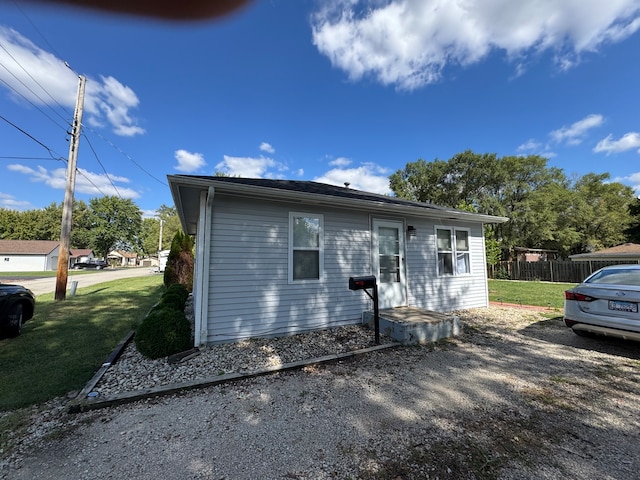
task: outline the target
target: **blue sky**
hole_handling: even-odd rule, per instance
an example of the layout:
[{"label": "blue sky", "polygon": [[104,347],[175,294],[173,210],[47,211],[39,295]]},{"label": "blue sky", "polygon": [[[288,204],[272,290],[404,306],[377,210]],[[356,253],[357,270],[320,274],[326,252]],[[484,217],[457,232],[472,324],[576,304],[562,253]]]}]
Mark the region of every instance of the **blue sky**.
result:
[{"label": "blue sky", "polygon": [[569,176],[608,172],[612,179],[640,189],[640,0],[539,0],[531,3],[508,0],[330,0],[258,0],[230,16],[217,20],[175,23],[22,2],[0,2],[0,207],[21,210],[44,207],[63,200],[69,128],[80,74],[88,77],[75,197],[85,200],[105,194],[132,198],[147,215],[162,204],[173,205],[165,175],[178,173],[210,175],[217,171],[248,177],[312,180],[388,194],[388,175],[420,158],[446,160],[467,149],[500,155],[541,154]]}]

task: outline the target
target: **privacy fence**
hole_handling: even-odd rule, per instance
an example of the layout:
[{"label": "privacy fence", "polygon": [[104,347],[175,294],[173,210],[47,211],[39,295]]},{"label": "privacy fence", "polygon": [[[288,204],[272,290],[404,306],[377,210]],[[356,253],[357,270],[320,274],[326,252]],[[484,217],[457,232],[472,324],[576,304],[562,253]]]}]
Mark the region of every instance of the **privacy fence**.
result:
[{"label": "privacy fence", "polygon": [[487,267],[488,277],[492,279],[520,280],[529,281],[543,281],[573,283],[579,283],[586,277],[597,270],[605,266],[619,264],[637,263],[628,261],[539,261],[535,262],[515,261],[509,262],[500,262],[495,265]]}]

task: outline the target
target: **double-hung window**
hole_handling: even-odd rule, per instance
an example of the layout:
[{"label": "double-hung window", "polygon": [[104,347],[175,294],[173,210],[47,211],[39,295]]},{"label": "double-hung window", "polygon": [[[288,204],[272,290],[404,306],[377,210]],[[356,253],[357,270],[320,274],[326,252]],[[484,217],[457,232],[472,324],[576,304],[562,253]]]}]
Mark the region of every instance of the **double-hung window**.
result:
[{"label": "double-hung window", "polygon": [[469,230],[446,227],[436,227],[436,238],[438,269],[438,275],[459,275],[470,274],[470,259],[469,236]]},{"label": "double-hung window", "polygon": [[299,213],[291,212],[289,215],[289,282],[304,282],[320,281],[322,276],[323,266],[323,216],[318,214]]}]

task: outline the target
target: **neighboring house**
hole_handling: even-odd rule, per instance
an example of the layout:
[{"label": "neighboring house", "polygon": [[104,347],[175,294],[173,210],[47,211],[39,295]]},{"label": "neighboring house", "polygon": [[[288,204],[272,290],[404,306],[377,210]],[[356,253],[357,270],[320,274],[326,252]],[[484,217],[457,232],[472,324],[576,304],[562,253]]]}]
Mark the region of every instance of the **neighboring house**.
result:
[{"label": "neighboring house", "polygon": [[96,257],[92,249],[76,249],[72,248],[70,251],[70,266],[77,262],[87,262]]},{"label": "neighboring house", "polygon": [[606,261],[617,262],[640,263],[640,244],[630,243],[627,243],[590,253],[570,255],[569,258],[573,261]]},{"label": "neighboring house", "polygon": [[60,241],[36,240],[0,240],[0,272],[26,272],[47,271],[56,270],[58,261]]},{"label": "neighboring house", "polygon": [[541,249],[521,247],[514,247],[514,251],[516,255],[516,260],[519,261],[531,262],[546,261],[556,260],[558,255],[558,251],[556,250]]},{"label": "neighboring house", "polygon": [[129,267],[133,267],[137,266],[138,260],[138,253],[127,252],[119,250],[120,251],[113,251],[108,254],[107,259],[109,263],[115,266]]},{"label": "neighboring house", "polygon": [[311,330],[360,323],[363,311],[371,309],[371,300],[362,292],[347,289],[350,276],[376,275],[379,287],[380,309],[406,305],[439,311],[488,306],[488,299],[483,224],[503,222],[507,218],[477,214],[314,182],[182,175],[169,175],[168,179],[178,214],[185,232],[196,237],[196,254],[194,280],[195,345],[229,342],[251,337],[265,337],[293,334]]}]

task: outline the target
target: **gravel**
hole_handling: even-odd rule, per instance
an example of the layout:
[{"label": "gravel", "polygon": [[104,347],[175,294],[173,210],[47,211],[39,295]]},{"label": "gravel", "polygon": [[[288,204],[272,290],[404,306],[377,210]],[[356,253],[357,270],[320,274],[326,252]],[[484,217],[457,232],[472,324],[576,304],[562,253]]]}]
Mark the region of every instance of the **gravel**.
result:
[{"label": "gravel", "polygon": [[[640,468],[640,351],[633,342],[577,337],[549,313],[494,307],[458,312],[465,329],[461,336],[426,346],[403,347],[369,353],[351,360],[303,368],[76,415],[64,414],[65,398],[23,412],[24,420],[8,437],[0,464],[0,477],[13,479],[96,478],[257,479],[459,479],[463,478],[528,479],[635,479]],[[129,348],[96,388],[102,395],[137,388],[272,365],[319,354],[337,346],[344,351],[370,345],[372,333],[356,326],[295,337],[255,341],[207,349],[184,363],[148,362]],[[12,414],[3,413],[0,422]]]}]

